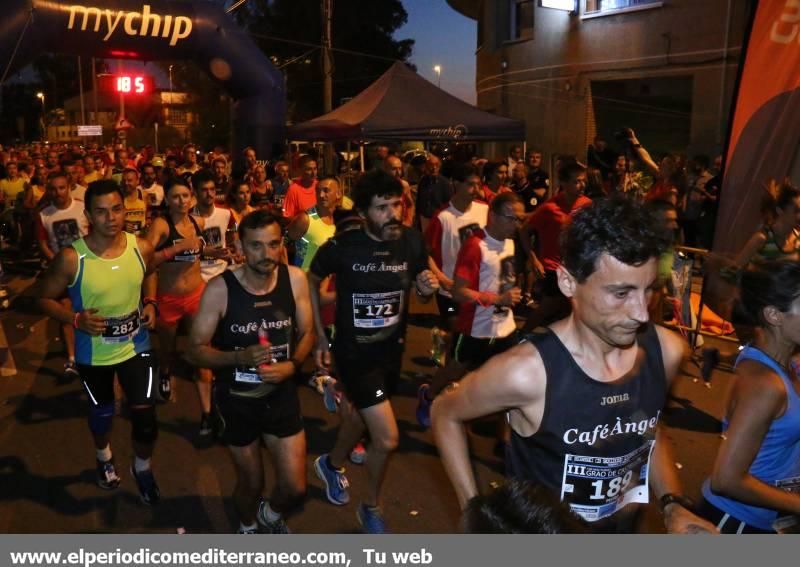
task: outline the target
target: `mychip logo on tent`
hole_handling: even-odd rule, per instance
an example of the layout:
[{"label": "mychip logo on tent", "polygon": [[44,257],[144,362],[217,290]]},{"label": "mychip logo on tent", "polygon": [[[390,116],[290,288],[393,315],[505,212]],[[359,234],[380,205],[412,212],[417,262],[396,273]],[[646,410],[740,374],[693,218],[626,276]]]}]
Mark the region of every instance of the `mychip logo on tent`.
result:
[{"label": "mychip logo on tent", "polygon": [[446,138],[459,139],[465,137],[468,133],[468,128],[462,124],[458,124],[458,125],[441,128],[434,128],[429,131],[431,136],[441,138]]},{"label": "mychip logo on tent", "polygon": [[192,32],[193,24],[191,18],[184,16],[163,15],[152,13],[149,5],[144,4],[141,12],[129,12],[76,5],[72,5],[68,8],[69,12],[68,30],[77,29],[84,31],[91,30],[97,33],[102,30],[105,34],[103,38],[104,42],[108,41],[114,34],[118,30],[130,36],[145,36],[169,38],[169,45],[174,46],[180,41],[189,37]]}]

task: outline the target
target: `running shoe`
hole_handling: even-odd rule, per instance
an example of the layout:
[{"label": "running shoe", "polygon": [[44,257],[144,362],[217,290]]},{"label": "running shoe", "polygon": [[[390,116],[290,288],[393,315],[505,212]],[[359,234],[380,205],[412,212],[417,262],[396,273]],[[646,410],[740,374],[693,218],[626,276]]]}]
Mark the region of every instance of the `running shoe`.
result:
[{"label": "running shoe", "polygon": [[130,469],[132,475],[136,481],[137,487],[139,491],[142,502],[147,505],[157,505],[160,499],[160,491],[151,470],[137,472],[133,463]]},{"label": "running shoe", "polygon": [[97,459],[96,463],[97,483],[100,488],[107,490],[111,490],[115,489],[119,486],[121,479],[117,474],[112,460],[104,462]]},{"label": "running shoe", "polygon": [[256,535],[260,534],[258,527],[254,528],[250,528],[248,529],[240,528],[238,529],[237,533],[241,535]]},{"label": "running shoe", "polygon": [[71,361],[64,365],[64,372],[63,377],[65,382],[71,382],[76,379],[80,379],[80,375],[76,367],[75,362]]},{"label": "running shoe", "polygon": [[212,435],[214,431],[211,420],[211,415],[208,413],[202,413],[198,433],[201,438],[206,437]]},{"label": "running shoe", "polygon": [[268,501],[261,497],[256,515],[256,519],[258,523],[264,530],[267,534],[289,534],[291,533],[286,523],[282,517],[274,521],[267,520],[266,507]]},{"label": "running shoe", "polygon": [[342,395],[335,389],[336,381],[333,377],[328,377],[323,386],[323,399],[326,410],[332,413],[336,413]]},{"label": "running shoe", "polygon": [[415,414],[419,425],[426,429],[431,426],[431,421],[430,414],[432,402],[426,397],[430,390],[430,384],[424,383],[419,388],[417,393],[418,403]]},{"label": "running shoe", "polygon": [[371,507],[361,504],[357,510],[357,518],[359,523],[367,534],[384,534],[389,533],[387,528],[381,511],[379,507]]},{"label": "running shoe", "polygon": [[364,446],[362,442],[358,442],[354,447],[350,453],[349,458],[351,462],[357,465],[365,464],[367,454]]},{"label": "running shoe", "polygon": [[329,458],[328,454],[323,454],[314,461],[314,468],[317,476],[324,482],[326,490],[326,497],[332,504],[341,506],[347,504],[350,499],[348,491],[349,483],[344,473],[346,469],[333,469],[329,464]]}]

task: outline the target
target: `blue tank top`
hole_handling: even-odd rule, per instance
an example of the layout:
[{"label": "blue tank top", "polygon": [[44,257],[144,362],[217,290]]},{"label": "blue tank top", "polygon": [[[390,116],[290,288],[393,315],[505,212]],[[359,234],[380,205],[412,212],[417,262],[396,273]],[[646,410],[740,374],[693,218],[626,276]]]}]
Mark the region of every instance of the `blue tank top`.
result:
[{"label": "blue tank top", "polygon": [[[736,365],[745,360],[753,360],[766,366],[778,374],[783,382],[787,395],[787,405],[784,414],[773,421],[749,470],[750,474],[765,483],[787,489],[800,486],[800,399],[788,375],[773,359],[757,348],[748,346],[739,355]],[[711,490],[710,479],[706,479],[702,488],[703,497],[715,507],[750,525],[763,530],[773,530],[773,523],[780,515],[777,511],[747,504],[716,494]],[[726,416],[723,420],[723,432],[727,430],[729,424]]]}]

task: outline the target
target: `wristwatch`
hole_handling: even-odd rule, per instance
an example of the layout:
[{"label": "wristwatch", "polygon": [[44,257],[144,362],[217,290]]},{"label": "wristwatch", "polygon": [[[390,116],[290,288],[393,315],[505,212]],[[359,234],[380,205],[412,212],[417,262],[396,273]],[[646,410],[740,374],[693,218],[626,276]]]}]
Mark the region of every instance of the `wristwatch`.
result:
[{"label": "wristwatch", "polygon": [[665,493],[659,500],[659,506],[662,513],[663,513],[667,506],[674,503],[679,505],[688,510],[693,510],[695,505],[693,501],[687,497],[679,494],[671,493]]}]

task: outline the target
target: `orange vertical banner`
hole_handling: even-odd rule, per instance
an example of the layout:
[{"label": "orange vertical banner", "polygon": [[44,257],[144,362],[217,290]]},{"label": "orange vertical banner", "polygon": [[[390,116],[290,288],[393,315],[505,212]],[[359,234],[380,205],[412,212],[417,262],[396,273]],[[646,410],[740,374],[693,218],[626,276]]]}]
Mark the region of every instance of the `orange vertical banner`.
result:
[{"label": "orange vertical banner", "polygon": [[736,254],[760,224],[760,207],[764,184],[769,178],[782,179],[790,173],[798,155],[800,140],[800,0],[760,0],[755,9],[749,38],[744,55],[725,158],[725,172],[715,233],[714,250],[723,253]]}]

